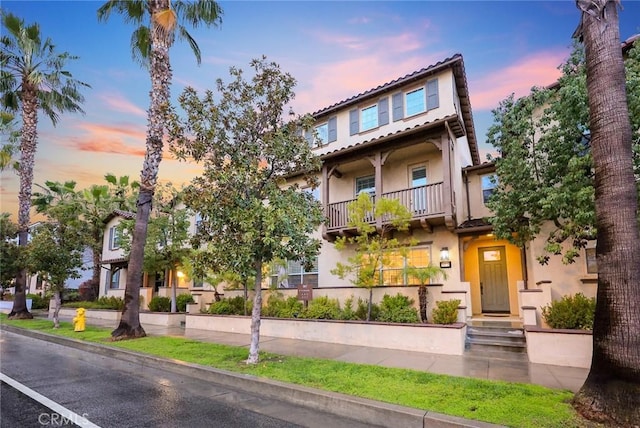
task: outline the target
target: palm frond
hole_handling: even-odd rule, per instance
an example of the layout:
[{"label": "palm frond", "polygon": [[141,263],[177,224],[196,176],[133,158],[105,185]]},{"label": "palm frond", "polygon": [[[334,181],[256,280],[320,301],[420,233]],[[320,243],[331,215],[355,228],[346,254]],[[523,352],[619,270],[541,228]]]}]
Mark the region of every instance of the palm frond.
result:
[{"label": "palm frond", "polygon": [[187,31],[184,26],[179,26],[179,36],[181,39],[185,39],[188,43],[195,56],[197,60],[198,65],[202,64],[201,63],[201,51],[197,43]]},{"label": "palm frond", "polygon": [[172,4],[175,11],[181,22],[187,23],[195,28],[197,28],[200,24],[204,24],[207,26],[219,26],[222,22],[223,10],[217,2],[212,0],[198,0],[194,2],[176,1]]},{"label": "palm frond", "polygon": [[132,34],[131,41],[132,59],[144,67],[147,67],[150,55],[151,47],[150,34],[150,30],[148,26],[139,26]]}]

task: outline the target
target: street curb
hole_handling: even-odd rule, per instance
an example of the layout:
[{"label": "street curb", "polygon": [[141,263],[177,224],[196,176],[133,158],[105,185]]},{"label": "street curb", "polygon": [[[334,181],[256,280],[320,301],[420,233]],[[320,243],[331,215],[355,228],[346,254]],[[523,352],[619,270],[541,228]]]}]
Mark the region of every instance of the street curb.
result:
[{"label": "street curb", "polygon": [[12,326],[1,323],[1,330],[65,346],[110,358],[118,359],[138,366],[169,371],[173,373],[216,383],[249,393],[266,396],[294,404],[375,425],[388,427],[425,428],[452,428],[456,427],[475,428],[496,428],[501,426],[413,408],[311,388],[253,376],[235,373],[183,361],[158,357],[103,345]]}]

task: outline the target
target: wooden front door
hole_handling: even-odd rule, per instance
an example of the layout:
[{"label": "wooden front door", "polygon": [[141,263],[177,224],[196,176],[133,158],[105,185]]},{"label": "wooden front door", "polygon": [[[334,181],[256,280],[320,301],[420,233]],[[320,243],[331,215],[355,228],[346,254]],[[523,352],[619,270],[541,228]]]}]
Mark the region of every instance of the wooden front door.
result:
[{"label": "wooden front door", "polygon": [[478,249],[479,261],[479,271],[481,296],[482,312],[510,312],[508,283],[507,272],[506,255],[504,246],[497,246],[493,247],[484,247]]}]

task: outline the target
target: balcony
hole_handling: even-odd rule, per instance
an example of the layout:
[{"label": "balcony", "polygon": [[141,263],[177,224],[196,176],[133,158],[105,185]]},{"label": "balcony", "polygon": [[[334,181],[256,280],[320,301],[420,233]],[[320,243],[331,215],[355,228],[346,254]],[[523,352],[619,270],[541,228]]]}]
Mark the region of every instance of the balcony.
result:
[{"label": "balcony", "polygon": [[[381,194],[383,198],[400,200],[401,204],[412,212],[412,223],[420,223],[425,227],[428,219],[440,219],[444,217],[445,211],[443,200],[443,182],[421,186]],[[347,205],[356,199],[350,200],[328,204],[326,213],[327,217],[326,230],[327,234],[334,235],[354,229],[349,224]],[[375,223],[375,219],[372,215],[366,219],[371,224]]]}]

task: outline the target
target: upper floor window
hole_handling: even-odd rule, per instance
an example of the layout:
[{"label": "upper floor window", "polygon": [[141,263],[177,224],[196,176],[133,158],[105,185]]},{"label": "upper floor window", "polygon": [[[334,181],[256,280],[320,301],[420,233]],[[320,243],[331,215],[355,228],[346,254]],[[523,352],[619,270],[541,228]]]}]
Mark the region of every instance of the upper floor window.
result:
[{"label": "upper floor window", "polygon": [[369,105],[359,110],[357,108],[350,111],[349,117],[350,125],[350,135],[355,135],[362,131],[366,131],[381,126],[389,124],[388,97],[385,97],[378,100],[377,104]]},{"label": "upper floor window", "polygon": [[120,241],[121,237],[120,235],[120,231],[118,231],[117,226],[114,226],[109,229],[109,249],[112,250],[116,250],[120,248]]},{"label": "upper floor window", "polygon": [[311,194],[316,201],[320,201],[320,188],[318,187],[313,188],[311,187],[307,187],[303,189],[303,191]]},{"label": "upper floor window", "polygon": [[362,131],[365,131],[374,128],[378,126],[378,105],[373,105],[368,107],[361,110],[361,115]]},{"label": "upper floor window", "polygon": [[316,138],[315,142],[317,146],[322,146],[328,143],[328,122],[323,124],[315,127],[316,134]]},{"label": "upper floor window", "polygon": [[310,130],[305,131],[305,138],[309,144],[310,147],[320,147],[337,140],[337,116],[332,116],[324,123],[319,124],[314,127],[313,132]]},{"label": "upper floor window", "polygon": [[193,280],[193,287],[196,288],[202,288],[204,284],[204,281],[202,277],[195,277]]},{"label": "upper floor window", "polygon": [[439,100],[438,79],[430,79],[425,85],[406,92],[398,92],[392,95],[392,113],[393,121],[397,121],[407,117],[428,111],[439,107]]},{"label": "upper floor window", "polygon": [[355,192],[356,196],[362,192],[366,192],[372,195],[375,194],[375,178],[372,174],[371,176],[357,177],[356,180],[356,185]]},{"label": "upper floor window", "polygon": [[497,175],[493,174],[488,175],[481,176],[482,192],[482,197],[485,204],[489,201],[490,197],[495,193],[497,187],[498,179]]},{"label": "upper floor window", "polygon": [[196,213],[195,216],[194,220],[195,224],[195,232],[197,233],[201,231],[202,227],[202,220],[203,222],[202,216],[200,213]]},{"label": "upper floor window", "polygon": [[422,87],[415,90],[406,93],[405,97],[406,105],[406,117],[411,116],[425,111],[426,102],[425,95],[425,89],[426,88]]}]

